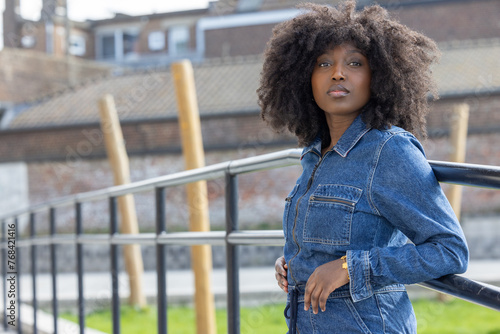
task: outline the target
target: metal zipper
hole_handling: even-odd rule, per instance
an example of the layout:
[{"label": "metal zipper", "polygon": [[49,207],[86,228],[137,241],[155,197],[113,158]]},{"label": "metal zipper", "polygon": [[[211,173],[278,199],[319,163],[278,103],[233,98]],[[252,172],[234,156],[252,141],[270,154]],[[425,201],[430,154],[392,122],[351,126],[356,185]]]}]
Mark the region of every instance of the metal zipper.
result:
[{"label": "metal zipper", "polygon": [[355,205],[355,203],[350,201],[333,198],[317,196],[313,196],[309,199],[312,201],[328,202],[332,202],[337,203],[348,205],[354,207]]},{"label": "metal zipper", "polygon": [[295,259],[300,252],[300,246],[296,238],[295,232],[298,214],[298,210],[299,204],[302,199],[307,193],[309,191],[313,181],[315,173],[324,159],[324,157],[330,152],[326,152],[324,156],[323,157],[314,151],[310,151],[313,153],[319,156],[319,160],[318,162],[314,168],[311,174],[311,177],[309,178],[306,190],[302,196],[297,200],[296,207],[296,212],[292,231],[292,235],[293,239],[296,244],[298,249],[295,255],[289,260],[288,265],[288,270],[290,273],[292,279],[297,283],[297,282],[293,275],[291,268],[291,263],[293,259]]}]

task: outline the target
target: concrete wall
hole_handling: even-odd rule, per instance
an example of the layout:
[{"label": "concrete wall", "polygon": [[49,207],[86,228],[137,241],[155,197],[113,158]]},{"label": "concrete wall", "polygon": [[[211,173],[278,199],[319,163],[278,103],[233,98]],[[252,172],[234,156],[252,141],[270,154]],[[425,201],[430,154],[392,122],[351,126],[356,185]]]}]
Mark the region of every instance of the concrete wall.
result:
[{"label": "concrete wall", "polygon": [[7,101],[16,103],[29,101],[33,101],[40,98],[68,88],[68,86],[87,80],[92,79],[110,74],[111,70],[108,66],[75,58],[56,57],[52,57],[40,52],[32,50],[25,50],[9,48],[4,48],[0,53],[0,62],[2,66],[0,69],[0,101]]},{"label": "concrete wall", "polygon": [[[29,190],[28,169],[28,165],[23,162],[15,162],[11,163],[6,163],[0,164],[0,213],[11,212],[11,211],[26,208],[29,204]],[[21,217],[19,220],[20,226],[20,230],[25,230],[27,223],[27,217]]]}]

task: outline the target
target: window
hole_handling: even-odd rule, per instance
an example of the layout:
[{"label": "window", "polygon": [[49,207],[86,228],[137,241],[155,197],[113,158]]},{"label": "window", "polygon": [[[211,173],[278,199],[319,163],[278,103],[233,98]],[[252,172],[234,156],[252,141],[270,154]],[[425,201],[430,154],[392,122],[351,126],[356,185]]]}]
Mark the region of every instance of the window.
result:
[{"label": "window", "polygon": [[187,26],[176,26],[170,28],[169,33],[169,53],[176,55],[186,53],[189,49],[189,38],[190,40],[189,27]]},{"label": "window", "polygon": [[112,32],[109,31],[99,36],[98,39],[99,46],[98,51],[98,57],[101,59],[115,60],[120,61],[124,59],[125,57],[129,58],[137,53],[138,31],[123,30],[119,29]]},{"label": "window", "polygon": [[66,8],[62,6],[57,6],[55,9],[55,14],[62,17],[65,17],[67,12]]},{"label": "window", "polygon": [[262,0],[239,0],[237,6],[237,11],[240,12],[246,12],[255,11],[259,10],[262,4]]},{"label": "window", "polygon": [[0,129],[6,129],[8,126],[12,118],[11,110],[10,112],[5,105],[1,105],[0,108]]},{"label": "window", "polygon": [[125,32],[123,34],[123,54],[126,56],[137,52],[135,48],[138,37],[138,35],[133,33]]},{"label": "window", "polygon": [[23,47],[24,48],[32,48],[34,47],[36,43],[36,39],[34,36],[28,35],[27,36],[23,36],[21,40],[21,44]]},{"label": "window", "polygon": [[72,35],[70,37],[70,41],[69,52],[71,55],[80,56],[84,56],[86,53],[86,40],[84,36]]},{"label": "window", "polygon": [[151,32],[148,37],[148,44],[149,50],[153,51],[157,51],[162,50],[165,48],[165,36],[164,32],[158,31],[154,31],[156,32]]},{"label": "window", "polygon": [[115,58],[115,38],[114,34],[112,35],[102,36],[101,42],[102,58]]}]

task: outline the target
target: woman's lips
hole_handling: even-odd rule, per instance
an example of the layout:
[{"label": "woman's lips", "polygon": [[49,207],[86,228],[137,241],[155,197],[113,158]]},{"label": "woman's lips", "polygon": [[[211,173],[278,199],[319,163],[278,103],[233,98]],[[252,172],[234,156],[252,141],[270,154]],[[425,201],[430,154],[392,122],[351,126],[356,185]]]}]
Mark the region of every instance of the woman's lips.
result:
[{"label": "woman's lips", "polygon": [[350,93],[348,89],[341,85],[335,85],[331,87],[330,88],[327,93],[329,96],[334,97],[342,97],[346,96]]}]

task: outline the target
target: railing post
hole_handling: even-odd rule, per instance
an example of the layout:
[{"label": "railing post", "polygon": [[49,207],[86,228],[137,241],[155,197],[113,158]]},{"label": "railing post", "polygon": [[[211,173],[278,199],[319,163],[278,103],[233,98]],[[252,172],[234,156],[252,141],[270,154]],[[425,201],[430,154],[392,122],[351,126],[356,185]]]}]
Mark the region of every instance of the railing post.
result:
[{"label": "railing post", "polygon": [[19,220],[16,216],[14,220],[15,225],[16,247],[16,263],[17,281],[16,279],[17,287],[17,303],[18,307],[17,322],[17,330],[18,334],[22,334],[22,330],[21,305],[21,292],[20,288],[21,284],[20,285],[21,275],[21,253],[20,249],[22,249],[18,246],[19,238]]},{"label": "railing post", "polygon": [[77,242],[76,245],[77,267],[78,289],[78,308],[79,330],[80,334],[84,334],[85,326],[85,312],[83,284],[83,246],[78,239],[82,234],[82,220],[81,203],[77,202],[75,206],[75,225]]},{"label": "railing post", "polygon": [[[119,278],[118,255],[118,245],[111,244],[110,249],[111,264],[112,292],[112,319],[113,327],[112,334],[120,334],[120,310],[119,287]],[[110,197],[110,235],[111,237],[118,233],[118,229],[117,201],[116,197]]]},{"label": "railing post", "polygon": [[[166,281],[166,268],[165,245],[157,243],[156,245],[157,277],[157,326],[158,334],[167,334],[167,304]],[[166,233],[165,196],[165,188],[156,188],[156,233],[157,237],[165,233]]]},{"label": "railing post", "polygon": [[226,260],[227,282],[227,310],[228,332],[230,334],[240,334],[240,316],[239,293],[239,261],[238,246],[230,244],[228,241],[228,235],[232,232],[238,230],[238,187],[237,176],[226,172],[226,189],[225,193],[226,199]]},{"label": "railing post", "polygon": [[[57,264],[56,251],[57,246],[53,241],[50,246],[51,264],[52,285],[53,301],[52,299],[53,318],[54,334],[58,333],[58,313],[57,290]],[[49,212],[50,226],[50,233],[51,237],[54,237],[56,233],[56,227],[55,208],[51,207]]]},{"label": "railing post", "polygon": [[3,220],[1,223],[1,231],[2,255],[2,277],[3,287],[2,285],[3,291],[3,326],[4,330],[7,330],[7,279],[6,275],[7,269],[7,248],[2,247],[6,245],[6,222]]},{"label": "railing post", "polygon": [[[32,287],[32,292],[33,298],[32,302],[33,314],[33,334],[38,334],[37,325],[37,305],[38,307],[37,298],[36,282],[37,270],[37,248],[34,244],[31,247],[31,257]],[[31,212],[30,215],[30,235],[32,242],[36,234],[35,219],[35,213]]]}]

